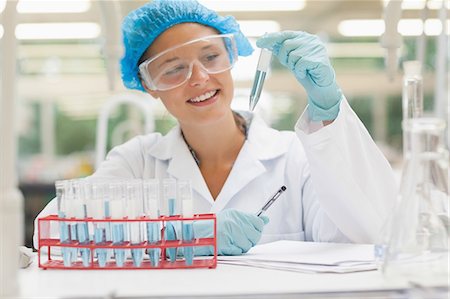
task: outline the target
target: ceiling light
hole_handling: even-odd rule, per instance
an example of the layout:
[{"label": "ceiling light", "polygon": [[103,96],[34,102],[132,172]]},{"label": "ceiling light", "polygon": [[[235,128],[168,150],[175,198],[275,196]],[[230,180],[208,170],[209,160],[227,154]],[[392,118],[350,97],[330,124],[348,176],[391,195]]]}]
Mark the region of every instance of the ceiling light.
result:
[{"label": "ceiling light", "polygon": [[380,47],[379,43],[361,43],[327,43],[326,45],[329,56],[333,58],[356,58],[354,57],[363,58],[370,58],[383,57],[385,54],[385,50]]},{"label": "ceiling light", "polygon": [[[339,33],[344,36],[355,37],[360,37],[381,36],[385,30],[385,24],[383,20],[379,19],[355,20],[344,20],[339,23],[338,28]],[[432,36],[441,34],[442,26],[440,20],[436,19],[430,19],[426,20],[425,25],[421,19],[403,19],[399,21],[398,28],[399,33],[404,36],[420,36],[424,31],[426,35]],[[447,21],[447,33],[450,32],[450,21]]]},{"label": "ceiling light", "polygon": [[240,26],[241,30],[244,34],[245,35],[249,37],[259,37],[263,35],[268,32],[276,32],[280,31],[280,25],[278,22],[269,20],[241,21],[240,19],[238,22]]},{"label": "ceiling light", "polygon": [[96,38],[100,35],[101,31],[99,24],[95,23],[28,23],[24,24],[18,24],[15,32],[17,39],[25,40],[46,39],[92,39]]},{"label": "ceiling light", "polygon": [[[428,9],[440,9],[442,5],[443,5],[445,0],[403,0],[402,5],[402,9],[405,10],[421,10],[425,8],[426,5]],[[384,7],[386,7],[389,1],[401,1],[399,0],[382,0],[383,2]],[[447,0],[447,7],[450,7],[450,0]]]},{"label": "ceiling light", "polygon": [[80,13],[88,11],[90,8],[91,4],[90,0],[19,0],[17,7],[17,11],[20,13]]},{"label": "ceiling light", "polygon": [[[431,36],[436,36],[441,34],[442,30],[442,23],[440,20],[436,19],[429,19],[425,21],[425,23],[424,30],[426,35]],[[450,21],[447,20],[447,35],[450,31]]]},{"label": "ceiling light", "polygon": [[305,1],[303,0],[272,1],[264,0],[229,0],[225,1],[205,0],[200,0],[199,2],[211,9],[218,11],[297,11],[303,9],[305,6]]},{"label": "ceiling light", "polygon": [[422,35],[424,29],[423,22],[421,19],[403,19],[399,21],[397,28],[399,33],[403,36],[418,36]]},{"label": "ceiling light", "polygon": [[6,6],[6,0],[0,0],[0,12],[1,14],[4,10]]},{"label": "ceiling light", "polygon": [[[442,0],[429,0],[427,3],[427,7],[430,9],[441,9],[442,5],[443,5],[446,3]],[[447,0],[446,7],[448,9],[450,9],[450,0]]]},{"label": "ceiling light", "polygon": [[365,20],[359,19],[352,20],[347,20],[341,21],[338,25],[338,31],[341,35],[346,36],[351,36],[355,37],[360,36],[380,36],[384,31],[385,26],[383,20],[379,19],[370,19]]}]

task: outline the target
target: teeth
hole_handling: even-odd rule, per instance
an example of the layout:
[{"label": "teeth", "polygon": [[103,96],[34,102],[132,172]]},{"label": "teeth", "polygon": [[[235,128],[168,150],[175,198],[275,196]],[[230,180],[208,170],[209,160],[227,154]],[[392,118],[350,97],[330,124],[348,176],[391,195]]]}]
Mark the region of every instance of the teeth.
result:
[{"label": "teeth", "polygon": [[216,92],[216,90],[207,92],[206,93],[195,98],[188,100],[191,102],[201,102],[206,100],[213,96]]}]

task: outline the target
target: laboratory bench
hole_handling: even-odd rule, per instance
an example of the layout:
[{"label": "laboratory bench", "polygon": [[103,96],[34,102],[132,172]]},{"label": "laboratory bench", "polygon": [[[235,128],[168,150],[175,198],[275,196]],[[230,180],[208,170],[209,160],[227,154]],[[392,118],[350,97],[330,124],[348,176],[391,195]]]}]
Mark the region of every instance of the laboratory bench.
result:
[{"label": "laboratory bench", "polygon": [[403,280],[387,281],[379,271],[370,271],[341,274],[311,274],[234,265],[218,264],[217,269],[137,270],[46,270],[38,268],[36,255],[33,262],[28,268],[19,270],[19,280],[20,298],[110,298],[227,298],[368,298],[418,298],[449,299],[449,285],[430,284],[426,287],[422,285],[412,285]]}]

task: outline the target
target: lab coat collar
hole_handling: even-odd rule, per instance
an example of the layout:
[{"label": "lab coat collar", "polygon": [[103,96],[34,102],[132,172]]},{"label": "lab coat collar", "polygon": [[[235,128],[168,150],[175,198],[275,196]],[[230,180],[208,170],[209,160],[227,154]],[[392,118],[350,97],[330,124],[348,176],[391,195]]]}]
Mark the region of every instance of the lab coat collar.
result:
[{"label": "lab coat collar", "polygon": [[180,127],[178,125],[174,128],[157,143],[153,147],[149,149],[148,154],[160,160],[169,160],[167,171],[170,176],[179,180],[187,180],[191,181],[193,190],[200,194],[200,195],[211,203],[214,202],[212,197],[199,169],[186,144],[182,136]]},{"label": "lab coat collar", "polygon": [[178,125],[162,138],[161,140],[148,150],[148,154],[160,160],[170,160],[167,171],[172,176],[177,179],[191,180],[193,189],[212,204],[212,212],[220,211],[229,201],[232,197],[254,179],[266,171],[263,161],[275,159],[287,152],[288,147],[282,144],[286,142],[282,139],[282,133],[267,126],[259,116],[247,111],[239,111],[238,113],[242,115],[250,125],[248,129],[248,134],[246,142],[241,150],[230,174],[216,201],[213,200],[205,181],[182,136],[180,128]]}]

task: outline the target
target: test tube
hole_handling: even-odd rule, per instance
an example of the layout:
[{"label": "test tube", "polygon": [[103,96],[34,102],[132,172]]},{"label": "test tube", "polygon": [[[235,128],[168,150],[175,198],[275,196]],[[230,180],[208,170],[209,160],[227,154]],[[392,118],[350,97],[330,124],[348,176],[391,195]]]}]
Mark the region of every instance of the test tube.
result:
[{"label": "test tube", "polygon": [[[74,184],[75,180],[68,180],[65,193],[66,195],[66,206],[67,204],[66,214],[67,218],[76,218],[78,213],[77,212],[77,203],[75,199],[74,192]],[[72,221],[68,221],[69,233],[69,238],[70,242],[78,242],[77,229],[77,223]],[[77,248],[72,247],[67,249],[70,253],[70,259],[71,263],[76,262],[78,256],[78,252]]]},{"label": "test tube", "polygon": [[[167,211],[166,215],[173,216],[177,214],[177,187],[176,180],[168,178],[163,180],[163,190],[164,202],[166,205]],[[170,222],[166,222],[165,233],[165,240],[177,240],[175,227],[173,223],[169,221]],[[173,248],[168,248],[166,252],[169,259],[173,264],[176,260],[177,252],[177,248],[175,247]]]},{"label": "test tube", "polygon": [[267,72],[270,66],[272,56],[272,52],[262,47],[260,54],[255,75],[253,85],[250,96],[249,107],[252,112],[254,110],[259,100],[262,90]]},{"label": "test tube", "polygon": [[[183,216],[187,218],[193,218],[193,202],[191,185],[190,181],[179,181],[178,186],[178,190],[181,202],[182,202],[182,208]],[[190,243],[194,241],[194,228],[192,219],[187,221],[183,221],[182,226],[182,238],[184,243]],[[186,265],[192,265],[194,255],[192,246],[184,247],[184,253],[185,261]]]},{"label": "test tube", "polygon": [[[159,195],[159,182],[155,179],[147,180],[143,182],[144,197],[145,203],[146,216],[152,219],[157,219],[159,216],[159,202],[160,204]],[[161,232],[161,224],[158,220],[158,222],[147,222],[147,239],[148,243],[153,245],[157,244],[160,240]],[[157,267],[159,264],[161,249],[159,248],[150,248],[148,252],[151,264],[153,267]]]},{"label": "test tube", "polygon": [[[72,207],[74,211],[75,218],[80,219],[86,219],[87,217],[84,198],[83,197],[83,188],[84,188],[82,180],[77,179],[72,181],[73,195],[72,203]],[[77,222],[76,225],[77,235],[77,239],[79,242],[79,244],[89,244],[89,235],[88,226],[87,222]],[[81,256],[82,262],[85,267],[88,267],[90,262],[90,252],[89,248],[80,248],[79,251]]]},{"label": "test tube", "polygon": [[[95,183],[92,186],[92,199],[88,203],[88,215],[94,219],[105,219],[104,206],[104,191],[101,184]],[[94,244],[101,245],[106,243],[106,222],[94,222]],[[108,259],[107,254],[108,249],[96,249],[94,253],[96,256],[98,261],[99,267],[105,267]]]},{"label": "test tube", "polygon": [[[110,194],[110,198],[109,207],[112,219],[123,219],[125,215],[124,206],[125,208],[124,201],[125,198],[123,194],[122,183],[111,183],[109,188]],[[123,245],[125,238],[125,224],[121,222],[111,222],[112,241],[114,245]],[[123,267],[125,260],[125,249],[114,249],[115,260],[118,267]]]},{"label": "test tube", "polygon": [[[68,190],[67,184],[69,182],[65,180],[59,180],[55,182],[58,211],[58,218],[66,218],[66,212],[67,206],[66,197],[66,193]],[[66,243],[70,242],[70,236],[68,224],[65,222],[59,221],[59,227],[60,243]],[[61,250],[64,266],[69,267],[71,266],[71,248],[62,247]]]},{"label": "test tube", "polygon": [[[103,207],[104,215],[105,219],[111,218],[110,206],[110,202],[112,197],[113,190],[111,188],[111,184],[116,184],[116,182],[114,181],[105,182],[107,181],[101,181],[99,184],[99,189],[102,193],[103,199]],[[105,227],[104,225],[105,231],[105,236],[106,242],[112,242],[112,233],[111,222],[106,222]],[[106,250],[106,260],[111,260],[114,254],[113,250]]]},{"label": "test tube", "polygon": [[[137,219],[142,216],[143,216],[143,212],[142,185],[141,181],[137,180],[130,180],[127,184],[127,213],[128,219]],[[130,245],[138,245],[142,243],[144,238],[142,233],[141,226],[141,222],[128,222],[129,234]],[[143,259],[143,248],[136,248],[131,250],[131,254],[134,266],[140,267]]]}]

